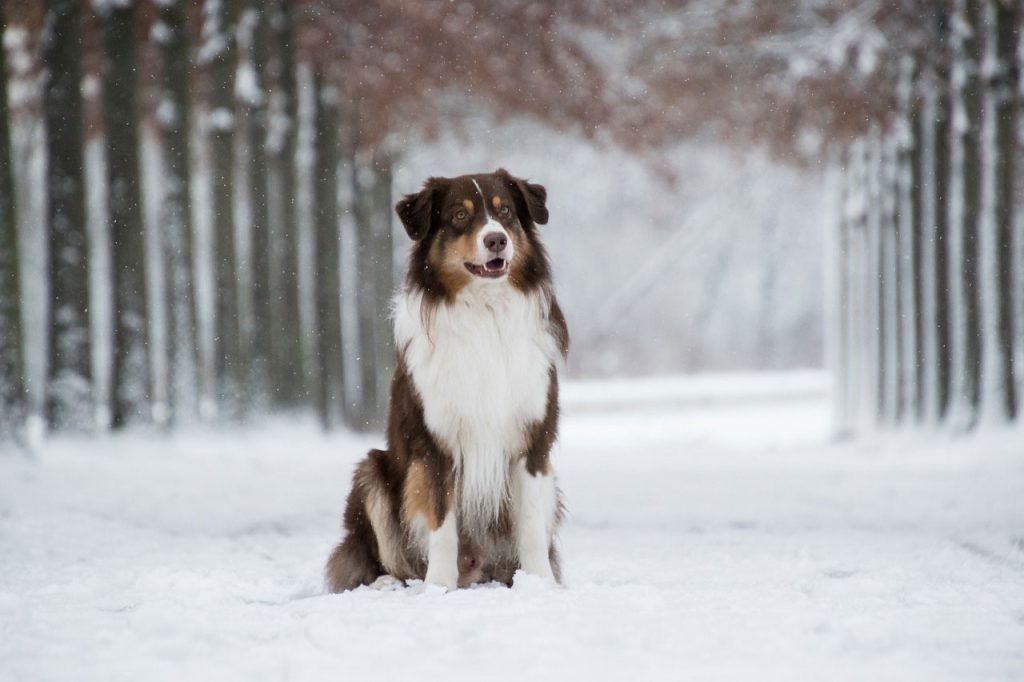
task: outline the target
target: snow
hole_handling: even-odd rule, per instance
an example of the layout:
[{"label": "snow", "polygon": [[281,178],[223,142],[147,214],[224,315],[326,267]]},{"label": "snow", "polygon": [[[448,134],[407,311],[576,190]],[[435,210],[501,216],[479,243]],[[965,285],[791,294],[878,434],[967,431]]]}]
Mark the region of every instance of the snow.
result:
[{"label": "snow", "polygon": [[142,432],[85,440],[59,439],[46,443],[35,459],[11,451],[0,454],[0,679],[62,680],[195,679],[237,680],[416,679],[650,679],[1009,680],[1024,677],[1024,460],[1021,434],[1006,431],[950,442],[909,434],[855,444],[830,444],[824,377],[808,373],[567,385],[561,444],[555,457],[571,513],[561,536],[567,586],[555,589],[521,575],[512,589],[485,586],[450,594],[404,588],[322,594],[321,565],[339,536],[339,518],[353,463],[378,437],[321,434],[311,422],[268,419],[226,430],[193,430],[171,437]]}]

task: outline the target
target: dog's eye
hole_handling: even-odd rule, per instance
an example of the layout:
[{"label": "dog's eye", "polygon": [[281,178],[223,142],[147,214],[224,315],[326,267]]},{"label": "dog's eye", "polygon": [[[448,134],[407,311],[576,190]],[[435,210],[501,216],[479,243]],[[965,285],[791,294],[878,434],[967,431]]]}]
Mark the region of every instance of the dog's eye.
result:
[{"label": "dog's eye", "polygon": [[460,221],[465,220],[467,216],[467,211],[463,209],[459,209],[455,214],[455,220]]},{"label": "dog's eye", "polygon": [[499,216],[504,217],[509,216],[511,212],[509,206],[503,205],[498,212]]}]

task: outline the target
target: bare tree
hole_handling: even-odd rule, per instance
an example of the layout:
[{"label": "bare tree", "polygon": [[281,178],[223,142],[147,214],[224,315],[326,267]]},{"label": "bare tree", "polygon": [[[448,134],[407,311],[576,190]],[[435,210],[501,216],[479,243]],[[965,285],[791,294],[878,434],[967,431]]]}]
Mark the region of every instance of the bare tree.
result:
[{"label": "bare tree", "polygon": [[86,229],[83,166],[83,126],[81,91],[81,20],[79,0],[45,0],[41,50],[45,71],[43,114],[47,140],[47,173],[48,203],[46,212],[49,248],[49,321],[47,391],[47,420],[52,428],[85,428],[92,420],[93,397],[90,359],[88,238]]},{"label": "bare tree", "polygon": [[268,0],[250,0],[240,22],[239,30],[241,59],[236,89],[243,114],[247,148],[246,169],[250,221],[251,271],[253,275],[249,284],[252,300],[252,315],[250,336],[252,344],[248,380],[251,387],[268,388],[268,367],[271,357],[271,301],[270,280],[271,242],[267,191],[268,185],[267,152],[268,116],[268,93],[267,72],[270,9]]},{"label": "bare tree", "polygon": [[317,317],[316,338],[318,366],[315,378],[317,386],[317,407],[324,429],[334,429],[340,424],[344,387],[342,348],[340,268],[340,238],[338,212],[338,131],[340,123],[337,89],[325,82],[321,71],[315,74],[315,106],[314,123],[315,131],[314,198],[315,232],[315,284]]},{"label": "bare tree", "polygon": [[[19,429],[25,416],[25,387],[22,345],[22,306],[19,276],[20,257],[14,182],[12,169],[11,140],[8,100],[6,50],[0,44],[0,440],[12,435]],[[4,36],[7,25],[4,7],[0,3],[0,37]]]},{"label": "bare tree", "polygon": [[982,287],[981,324],[982,336],[980,406],[982,417],[990,421],[1004,422],[1013,418],[1017,410],[1014,373],[1013,306],[1013,235],[1015,214],[1012,190],[1015,186],[1019,68],[1017,61],[1018,39],[1020,27],[1020,7],[1017,1],[985,0],[983,5],[984,45],[984,98],[981,140],[981,215],[979,244]]},{"label": "bare tree", "polygon": [[138,150],[136,88],[135,3],[104,5],[103,105],[107,154],[107,200],[110,222],[114,287],[114,323],[112,424],[117,428],[148,415],[149,385],[145,237],[142,215]]},{"label": "bare tree", "polygon": [[205,125],[208,138],[212,203],[212,223],[215,234],[215,290],[216,300],[214,349],[220,408],[229,413],[240,411],[247,397],[245,390],[245,339],[239,315],[239,289],[233,200],[234,196],[235,110],[236,43],[234,2],[222,0],[204,0],[202,42],[199,52],[199,61],[206,66],[209,110]]},{"label": "bare tree", "polygon": [[922,287],[920,181],[920,150],[918,136],[920,112],[915,90],[917,64],[910,56],[902,60],[898,92],[899,112],[896,120],[898,204],[899,226],[899,280],[901,340],[902,393],[901,402],[908,420],[920,420],[922,416],[922,336],[921,295]]},{"label": "bare tree", "polygon": [[268,201],[271,235],[270,319],[269,324],[272,347],[271,374],[275,402],[279,405],[295,407],[304,391],[303,385],[301,327],[299,317],[299,301],[297,241],[296,172],[297,91],[295,67],[292,4],[289,0],[276,0],[270,20],[273,50],[268,66],[272,90],[268,136]]},{"label": "bare tree", "polygon": [[952,73],[952,100],[954,120],[958,122],[954,127],[950,197],[950,227],[953,238],[950,244],[950,260],[955,266],[952,270],[951,290],[952,360],[951,417],[954,428],[969,429],[976,421],[979,398],[980,344],[978,273],[978,239],[980,207],[980,130],[982,99],[980,76],[981,45],[980,38],[980,0],[956,0],[953,39],[955,66]]},{"label": "bare tree", "polygon": [[189,133],[191,124],[190,57],[186,0],[168,0],[159,4],[159,21],[153,34],[160,49],[160,99],[156,115],[161,133],[163,188],[161,212],[162,239],[167,286],[168,345],[171,389],[169,419],[180,419],[190,412],[194,413],[197,402],[197,350],[199,346],[194,284],[194,265],[191,211],[191,166]]}]

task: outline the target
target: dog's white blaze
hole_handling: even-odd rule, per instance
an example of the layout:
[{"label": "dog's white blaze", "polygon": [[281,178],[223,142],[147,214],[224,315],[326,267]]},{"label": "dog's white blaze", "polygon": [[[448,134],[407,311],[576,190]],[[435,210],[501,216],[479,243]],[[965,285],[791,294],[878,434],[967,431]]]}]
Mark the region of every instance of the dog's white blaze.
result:
[{"label": "dog's white blaze", "polygon": [[554,580],[549,553],[550,542],[555,522],[557,510],[557,494],[553,475],[532,475],[527,471],[524,460],[516,464],[513,476],[513,510],[517,552],[522,570],[541,577]]},{"label": "dog's white blaze", "polygon": [[560,355],[549,321],[551,298],[543,292],[526,295],[506,284],[475,280],[450,304],[442,304],[425,314],[421,292],[404,292],[395,299],[395,338],[422,402],[426,427],[453,456],[461,483],[459,502],[464,521],[472,527],[483,527],[497,518],[503,502],[508,499],[511,462],[524,451],[528,427],[545,418],[551,367],[559,367]]},{"label": "dog's white blaze", "polygon": [[459,541],[456,517],[455,511],[449,511],[440,527],[429,534],[429,545],[427,559],[427,570],[425,578],[426,583],[443,586],[450,590],[456,590],[458,581],[458,557]]},{"label": "dog's white blaze", "polygon": [[487,235],[494,232],[498,232],[506,236],[507,242],[504,257],[506,261],[511,262],[514,256],[514,244],[509,235],[502,224],[491,217],[486,196],[477,181],[474,178],[472,181],[481,195],[481,199],[483,203],[483,209],[487,215],[488,219],[484,226],[480,229],[477,246],[478,252],[478,256],[483,262],[491,258],[490,252],[484,244],[484,240]]}]

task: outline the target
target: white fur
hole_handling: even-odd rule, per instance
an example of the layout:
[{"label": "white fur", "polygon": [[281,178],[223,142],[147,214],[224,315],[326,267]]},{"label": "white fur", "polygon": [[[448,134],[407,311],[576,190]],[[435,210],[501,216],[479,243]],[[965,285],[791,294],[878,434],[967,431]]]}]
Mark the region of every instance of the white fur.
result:
[{"label": "white fur", "polygon": [[507,245],[502,256],[507,262],[511,262],[514,258],[515,250],[514,243],[509,236],[503,225],[491,217],[487,202],[486,196],[475,179],[472,182],[480,193],[483,204],[483,209],[487,215],[488,219],[487,223],[480,229],[477,244],[477,258],[480,263],[485,262],[494,257],[493,253],[488,250],[484,244],[484,240],[487,235],[496,232],[503,234],[507,240]]},{"label": "white fur", "polygon": [[475,280],[450,304],[443,304],[425,312],[421,292],[407,290],[397,297],[395,308],[395,337],[423,405],[426,426],[452,456],[461,482],[459,502],[463,520],[471,527],[482,528],[497,518],[504,500],[508,499],[510,463],[525,450],[527,427],[545,418],[551,367],[559,365],[560,356],[549,319],[551,305],[549,296],[543,292],[524,295],[503,280]]},{"label": "white fur", "polygon": [[527,471],[524,460],[516,465],[513,475],[513,509],[517,551],[522,571],[554,581],[549,554],[550,543],[557,513],[557,494],[553,475],[538,474],[534,476]]},{"label": "white fur", "polygon": [[459,541],[456,517],[454,512],[450,511],[439,528],[429,533],[429,546],[427,558],[427,569],[425,580],[427,584],[438,585],[446,588],[450,591],[456,590],[457,586],[459,573],[458,568],[458,557]]}]

